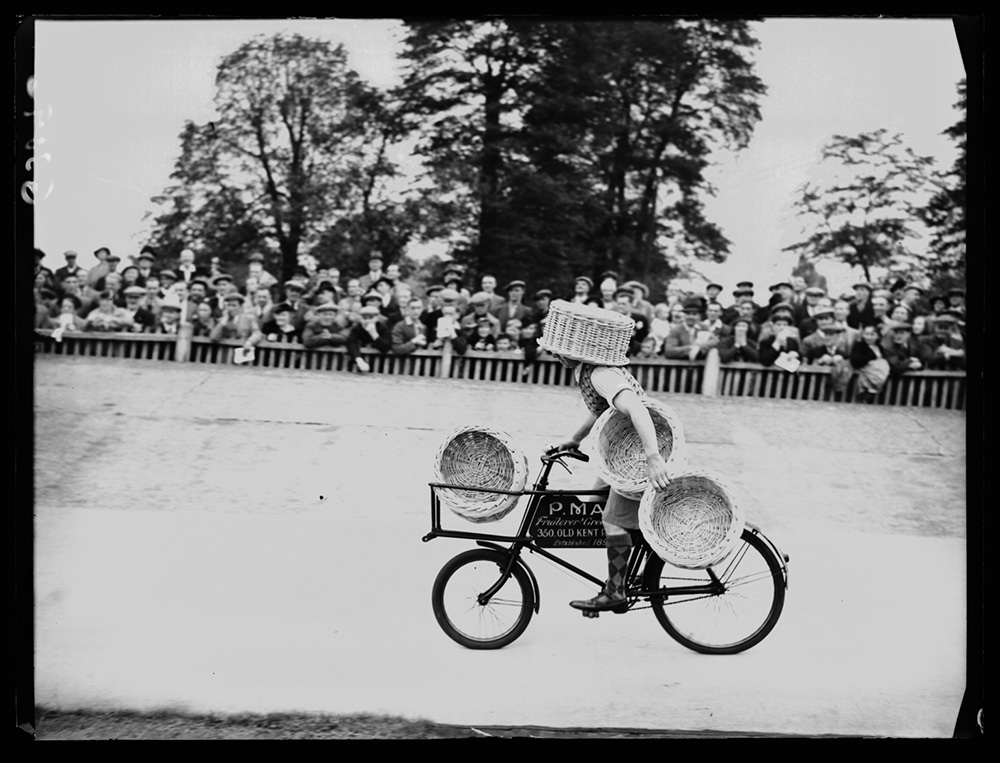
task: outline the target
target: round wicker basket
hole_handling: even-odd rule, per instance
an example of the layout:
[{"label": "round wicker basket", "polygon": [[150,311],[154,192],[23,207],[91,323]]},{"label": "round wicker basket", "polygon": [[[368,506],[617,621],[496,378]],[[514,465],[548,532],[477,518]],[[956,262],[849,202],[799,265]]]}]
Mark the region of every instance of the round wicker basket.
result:
[{"label": "round wicker basket", "polygon": [[[595,467],[600,477],[619,494],[639,501],[648,486],[644,448],[629,416],[612,406],[597,418],[591,433],[594,443]],[[644,396],[643,402],[650,414],[656,434],[659,452],[666,462],[670,475],[687,470],[687,456],[682,424],[674,411],[663,402]]]},{"label": "round wicker basket", "polygon": [[539,348],[567,358],[597,365],[623,366],[629,363],[627,355],[634,328],[632,319],[620,313],[590,305],[582,305],[558,299],[550,304],[543,335],[539,340]]},{"label": "round wicker basket", "polygon": [[[523,491],[527,479],[528,465],[526,456],[505,432],[478,425],[471,425],[457,428],[445,438],[437,452],[434,467],[437,482],[463,485],[474,488],[515,491]],[[435,488],[438,498],[454,513],[471,522],[488,522],[501,520],[516,506],[520,496],[469,490],[446,488]]]},{"label": "round wicker basket", "polygon": [[660,558],[673,566],[686,569],[703,569],[721,562],[730,554],[741,536],[745,525],[744,511],[730,487],[717,475],[702,470],[672,477],[669,487],[663,491],[647,490],[640,501],[639,522],[643,536]]}]

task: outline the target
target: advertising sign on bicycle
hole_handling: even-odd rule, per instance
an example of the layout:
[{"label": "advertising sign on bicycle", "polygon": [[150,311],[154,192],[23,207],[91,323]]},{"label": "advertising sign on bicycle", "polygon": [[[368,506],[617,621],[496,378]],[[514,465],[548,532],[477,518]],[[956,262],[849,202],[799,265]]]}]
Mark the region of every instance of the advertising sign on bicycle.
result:
[{"label": "advertising sign on bicycle", "polygon": [[575,493],[552,492],[541,497],[538,509],[528,530],[538,546],[548,548],[578,548],[605,547],[605,535],[602,523],[602,515],[607,496],[582,496]]}]

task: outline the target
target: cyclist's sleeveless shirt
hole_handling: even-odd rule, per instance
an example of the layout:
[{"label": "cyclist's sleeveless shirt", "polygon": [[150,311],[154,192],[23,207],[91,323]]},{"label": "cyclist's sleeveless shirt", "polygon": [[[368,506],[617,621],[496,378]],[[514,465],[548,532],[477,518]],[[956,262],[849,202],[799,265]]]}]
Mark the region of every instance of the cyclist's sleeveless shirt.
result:
[{"label": "cyclist's sleeveless shirt", "polygon": [[[597,418],[611,406],[610,402],[618,392],[624,389],[631,389],[641,397],[645,397],[645,393],[638,381],[625,369],[621,367],[599,366],[582,363],[576,369],[575,377],[588,410]],[[609,376],[611,379],[600,379],[602,388],[599,392],[591,378],[598,369],[601,376]]]}]

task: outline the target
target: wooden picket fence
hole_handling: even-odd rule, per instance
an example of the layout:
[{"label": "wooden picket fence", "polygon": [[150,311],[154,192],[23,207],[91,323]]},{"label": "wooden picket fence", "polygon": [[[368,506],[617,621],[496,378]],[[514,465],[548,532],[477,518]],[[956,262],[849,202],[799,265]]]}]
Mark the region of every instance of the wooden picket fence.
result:
[{"label": "wooden picket fence", "polygon": [[[845,392],[837,393],[830,386],[828,368],[803,365],[795,373],[749,363],[721,364],[714,350],[704,362],[660,359],[631,361],[629,369],[647,392],[715,396],[851,402],[855,400],[855,376]],[[540,358],[528,364],[520,355],[470,351],[459,357],[447,345],[443,351],[419,350],[407,355],[383,354],[369,350],[362,351],[374,374],[570,387],[574,383],[571,371],[552,358]],[[214,342],[202,337],[191,337],[187,331],[175,336],[150,334],[66,332],[57,342],[48,330],[36,330],[36,351],[43,354],[119,358],[212,364],[232,364],[234,353],[241,343],[233,341]],[[966,410],[966,376],[964,372],[920,371],[889,379],[875,403],[884,405]],[[255,349],[255,358],[247,367],[307,370],[353,373],[344,348],[307,349],[303,345],[262,341]]]}]

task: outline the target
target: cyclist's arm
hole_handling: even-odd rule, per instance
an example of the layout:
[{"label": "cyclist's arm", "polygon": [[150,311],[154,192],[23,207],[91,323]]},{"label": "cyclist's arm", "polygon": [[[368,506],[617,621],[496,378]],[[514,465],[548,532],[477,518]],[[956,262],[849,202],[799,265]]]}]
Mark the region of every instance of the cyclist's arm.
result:
[{"label": "cyclist's arm", "polygon": [[590,412],[587,418],[584,422],[574,434],[569,441],[563,443],[554,447],[548,449],[552,450],[564,450],[578,448],[581,442],[588,436],[596,421],[596,417]]},{"label": "cyclist's arm", "polygon": [[613,403],[618,410],[629,416],[642,444],[646,458],[647,474],[651,485],[655,488],[661,490],[667,487],[669,480],[666,464],[659,452],[655,429],[649,413],[639,396],[633,390],[625,389],[615,395]]}]

